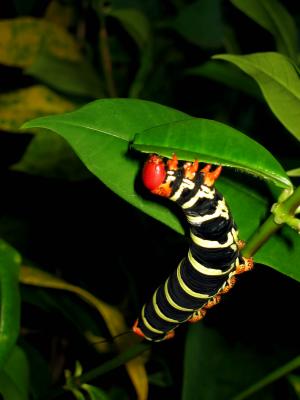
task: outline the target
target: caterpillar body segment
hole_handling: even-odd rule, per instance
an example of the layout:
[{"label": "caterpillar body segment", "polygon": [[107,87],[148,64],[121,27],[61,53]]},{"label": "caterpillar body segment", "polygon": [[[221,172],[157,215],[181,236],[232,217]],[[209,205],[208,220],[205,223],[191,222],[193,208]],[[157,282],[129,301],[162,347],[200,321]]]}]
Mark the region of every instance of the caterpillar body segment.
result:
[{"label": "caterpillar body segment", "polygon": [[221,165],[212,171],[210,164],[201,169],[197,160],[192,163],[186,161],[181,167],[175,155],[165,163],[163,159],[156,155],[150,155],[145,164],[142,175],[144,184],[152,193],[168,198],[181,206],[190,226],[190,247],[187,255],[179,264],[176,269],[155,292],[151,300],[145,304],[139,317],[132,328],[135,333],[151,341],[160,341],[168,339],[174,336],[174,329],[184,321],[196,322],[202,319],[210,308],[219,303],[222,294],[227,293],[236,282],[236,275],[252,269],[254,261],[242,257],[240,251],[244,244],[238,237],[238,231],[224,198],[214,187],[214,183],[221,172]]}]

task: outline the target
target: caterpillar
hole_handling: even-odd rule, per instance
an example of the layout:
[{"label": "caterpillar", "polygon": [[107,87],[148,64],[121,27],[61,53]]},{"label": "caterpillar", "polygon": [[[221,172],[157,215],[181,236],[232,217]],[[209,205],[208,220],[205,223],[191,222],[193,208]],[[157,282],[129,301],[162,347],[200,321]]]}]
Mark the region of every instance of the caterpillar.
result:
[{"label": "caterpillar", "polygon": [[202,319],[210,308],[219,303],[222,294],[226,293],[232,288],[236,281],[236,275],[253,269],[253,258],[246,258],[241,255],[241,250],[245,243],[238,238],[238,230],[223,196],[215,189],[214,184],[223,167],[219,166],[212,171],[210,163],[201,169],[197,160],[180,164],[175,154],[167,161],[155,154],[151,154],[145,163],[142,173],[142,179],[145,186],[154,194],[168,198],[181,206],[190,226],[190,245],[187,256],[181,260],[177,268],[154,293],[151,300],[144,305],[138,318],[132,328],[133,332],[148,340],[157,342],[174,337],[174,329],[185,321],[196,322]]}]

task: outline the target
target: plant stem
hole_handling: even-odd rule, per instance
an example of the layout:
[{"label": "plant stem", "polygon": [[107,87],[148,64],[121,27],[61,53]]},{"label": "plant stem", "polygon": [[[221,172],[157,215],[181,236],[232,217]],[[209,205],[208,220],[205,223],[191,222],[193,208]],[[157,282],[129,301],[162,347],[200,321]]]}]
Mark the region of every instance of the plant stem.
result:
[{"label": "plant stem", "polygon": [[80,384],[85,383],[97,378],[102,375],[116,368],[121,366],[127,362],[133,359],[146,351],[150,350],[150,346],[144,343],[140,343],[131,347],[127,350],[119,354],[114,358],[91,370],[85,373],[79,378]]},{"label": "plant stem", "polygon": [[245,399],[251,395],[258,391],[264,387],[281,378],[289,373],[295,369],[300,367],[300,356],[298,356],[293,359],[281,367],[273,371],[267,375],[262,379],[246,389],[233,398],[232,400],[241,400]]},{"label": "plant stem", "polygon": [[[246,257],[250,257],[254,255],[258,250],[269,238],[273,234],[282,227],[283,224],[279,224],[275,223],[273,214],[269,216],[269,217],[261,226],[250,239],[245,247],[242,254]],[[282,203],[282,208],[286,214],[293,216],[295,211],[300,204],[300,185],[294,192],[287,200]]]},{"label": "plant stem", "polygon": [[[140,343],[136,345],[129,348],[128,350],[121,353],[112,359],[107,361],[98,367],[91,370],[77,378],[74,382],[74,384],[77,383],[79,389],[81,384],[85,383],[97,378],[102,375],[116,368],[121,366],[131,360],[140,355],[146,351],[149,350],[150,346],[144,343]],[[46,395],[47,400],[51,400],[64,394],[66,390],[62,386],[54,389]]]},{"label": "plant stem", "polygon": [[103,70],[107,89],[108,94],[111,98],[118,97],[113,76],[111,56],[108,41],[108,37],[105,20],[105,16],[101,16],[100,19],[101,26],[99,32],[99,38],[100,52]]}]

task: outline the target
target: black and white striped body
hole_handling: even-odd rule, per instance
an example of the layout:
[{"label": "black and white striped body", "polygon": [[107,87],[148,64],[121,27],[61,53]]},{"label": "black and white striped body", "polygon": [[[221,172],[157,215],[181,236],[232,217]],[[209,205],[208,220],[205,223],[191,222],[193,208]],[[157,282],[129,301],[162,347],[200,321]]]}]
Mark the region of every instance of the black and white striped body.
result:
[{"label": "black and white striped body", "polygon": [[172,190],[169,198],[182,207],[190,226],[190,245],[188,254],[179,264],[177,268],[155,292],[151,300],[144,305],[136,326],[141,330],[146,339],[154,341],[160,341],[165,339],[168,333],[172,331],[180,324],[199,314],[218,294],[224,292],[239,265],[244,262],[239,250],[237,229],[230,212],[223,197],[214,187],[210,187],[204,184],[204,173],[200,171],[196,172],[192,180],[185,177],[183,167],[176,170],[168,170],[165,182],[169,184]]}]

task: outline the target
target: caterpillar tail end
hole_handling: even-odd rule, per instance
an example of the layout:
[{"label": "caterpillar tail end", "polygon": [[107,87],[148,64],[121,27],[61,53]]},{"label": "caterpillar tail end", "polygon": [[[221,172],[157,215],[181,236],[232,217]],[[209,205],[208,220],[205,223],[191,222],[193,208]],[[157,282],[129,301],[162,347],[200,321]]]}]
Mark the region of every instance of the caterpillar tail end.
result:
[{"label": "caterpillar tail end", "polygon": [[168,340],[174,338],[175,335],[175,331],[173,330],[171,331],[169,331],[165,336],[163,340]]},{"label": "caterpillar tail end", "polygon": [[137,319],[134,324],[132,328],[132,331],[137,335],[143,338],[145,338],[145,336],[142,331],[138,326],[138,319]]},{"label": "caterpillar tail end", "polygon": [[155,340],[156,339],[151,339],[145,336],[141,329],[138,326],[139,320],[137,319],[134,324],[132,328],[132,331],[141,338],[153,341],[158,342],[171,339],[175,336],[175,334],[174,330],[168,331],[162,338]]}]

